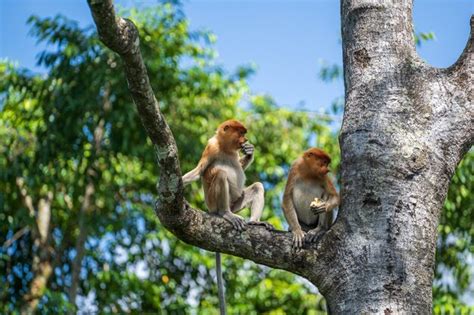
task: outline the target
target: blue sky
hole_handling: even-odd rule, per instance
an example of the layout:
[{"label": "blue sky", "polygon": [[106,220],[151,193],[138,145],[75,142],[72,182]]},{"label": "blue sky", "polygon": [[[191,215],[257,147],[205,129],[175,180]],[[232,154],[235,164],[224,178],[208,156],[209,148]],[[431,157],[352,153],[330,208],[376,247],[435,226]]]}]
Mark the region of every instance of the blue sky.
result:
[{"label": "blue sky", "polygon": [[[332,100],[343,94],[343,82],[325,83],[318,79],[318,73],[322,62],[341,64],[339,1],[333,0],[300,1],[296,0],[259,0],[247,1],[207,0],[183,0],[185,13],[190,20],[192,29],[207,29],[213,31],[217,36],[218,63],[231,71],[239,65],[254,63],[257,67],[257,72],[250,81],[251,91],[271,94],[279,105],[295,108],[303,106],[313,111],[321,111],[330,104]],[[35,64],[35,58],[42,47],[36,45],[34,39],[28,36],[28,27],[25,23],[28,16],[34,14],[45,17],[61,13],[80,22],[82,26],[91,25],[92,19],[85,0],[0,0],[0,58],[7,58],[17,62],[20,66],[43,72]],[[431,64],[438,67],[445,67],[453,64],[464,48],[469,34],[469,18],[474,12],[474,0],[416,0],[414,10],[414,22],[416,30],[425,32],[434,31],[437,40],[423,44],[419,51],[420,55]],[[115,1],[129,7],[137,3],[153,4],[157,1],[142,1],[120,0]]]}]

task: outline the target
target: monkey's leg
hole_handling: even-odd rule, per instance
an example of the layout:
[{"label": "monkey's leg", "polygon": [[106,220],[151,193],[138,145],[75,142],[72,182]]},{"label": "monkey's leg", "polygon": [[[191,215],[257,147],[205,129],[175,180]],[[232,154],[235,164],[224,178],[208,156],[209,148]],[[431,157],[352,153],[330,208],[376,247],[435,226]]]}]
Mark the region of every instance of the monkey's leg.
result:
[{"label": "monkey's leg", "polygon": [[326,230],[318,226],[318,227],[315,228],[306,233],[305,237],[305,241],[309,243],[312,243],[317,241],[326,231]]},{"label": "monkey's leg", "polygon": [[332,213],[330,212],[326,212],[319,215],[317,227],[311,230],[306,234],[305,239],[308,243],[316,242],[321,236],[325,234],[330,227],[330,226],[332,222]]},{"label": "monkey's leg", "polygon": [[210,209],[211,212],[217,212],[221,216],[232,224],[234,228],[240,231],[245,230],[245,222],[243,218],[237,215],[233,214],[230,210],[230,202],[229,185],[226,172],[221,170],[217,171],[213,180],[209,188],[208,195],[209,193],[208,199],[212,200],[215,207],[214,209]]},{"label": "monkey's leg", "polygon": [[259,221],[263,212],[264,204],[264,189],[263,185],[259,181],[245,188],[243,192],[241,197],[233,204],[231,209],[234,214],[240,211],[245,207],[249,206],[251,211],[251,216],[248,224],[253,225],[261,225],[270,230],[275,229],[272,225],[266,222],[261,222]]}]

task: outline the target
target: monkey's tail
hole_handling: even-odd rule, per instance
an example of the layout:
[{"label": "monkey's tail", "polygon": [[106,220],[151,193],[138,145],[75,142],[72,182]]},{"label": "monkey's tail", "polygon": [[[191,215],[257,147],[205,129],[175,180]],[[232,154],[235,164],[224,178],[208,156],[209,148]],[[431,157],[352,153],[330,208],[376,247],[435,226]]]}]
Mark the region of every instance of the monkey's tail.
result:
[{"label": "monkey's tail", "polygon": [[219,303],[220,315],[227,315],[225,298],[224,291],[223,279],[222,274],[222,270],[221,253],[217,252],[215,253],[216,261],[216,275],[217,279],[218,295]]}]

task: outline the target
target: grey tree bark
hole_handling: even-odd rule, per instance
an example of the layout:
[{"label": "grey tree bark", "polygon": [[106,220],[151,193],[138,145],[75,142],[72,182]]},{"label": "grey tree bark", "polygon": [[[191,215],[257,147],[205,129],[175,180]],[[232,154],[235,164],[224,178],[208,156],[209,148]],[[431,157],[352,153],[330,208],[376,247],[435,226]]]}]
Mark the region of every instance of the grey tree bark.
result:
[{"label": "grey tree bark", "polygon": [[192,208],[184,199],[176,144],[152,91],[140,51],[137,31],[132,22],[115,16],[112,0],[88,0],[102,42],[122,57],[130,90],[145,128],[155,147],[161,172],[156,207],[156,212],[164,226],[185,242],[205,249],[243,257],[268,266],[286,270],[305,277],[315,284],[326,299],[333,314],[390,313],[431,314],[435,244],[438,220],[451,177],[458,163],[474,142],[473,70],[473,38],[474,18],[471,18],[471,36],[464,52],[454,65],[446,69],[437,69],[429,66],[417,56],[413,42],[412,0],[342,0],[341,11],[346,105],[340,139],[342,155],[341,186],[342,203],[336,223],[318,242],[297,252],[291,250],[291,233],[279,231],[268,231],[261,227],[251,227],[241,234],[234,231],[225,220]]}]

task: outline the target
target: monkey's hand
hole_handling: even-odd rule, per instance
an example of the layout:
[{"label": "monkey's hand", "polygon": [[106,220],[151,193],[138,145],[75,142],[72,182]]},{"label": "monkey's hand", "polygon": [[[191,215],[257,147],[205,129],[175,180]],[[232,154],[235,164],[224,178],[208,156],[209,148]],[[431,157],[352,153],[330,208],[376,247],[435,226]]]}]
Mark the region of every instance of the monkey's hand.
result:
[{"label": "monkey's hand", "polygon": [[302,248],[304,239],[305,237],[306,233],[300,229],[298,230],[292,231],[293,237],[293,247],[298,249],[301,248]]},{"label": "monkey's hand", "polygon": [[267,222],[254,221],[250,221],[249,220],[248,225],[258,225],[263,226],[268,230],[275,230],[274,226]]},{"label": "monkey's hand", "polygon": [[244,155],[249,156],[253,156],[254,152],[254,146],[251,144],[247,142],[241,146],[241,150]]},{"label": "monkey's hand", "polygon": [[230,212],[226,212],[222,217],[233,225],[234,228],[240,232],[246,229],[246,224],[245,220],[241,217]]},{"label": "monkey's hand", "polygon": [[326,212],[327,212],[328,208],[328,204],[322,200],[318,198],[316,198],[311,202],[310,207],[310,209],[313,214],[316,215]]}]

